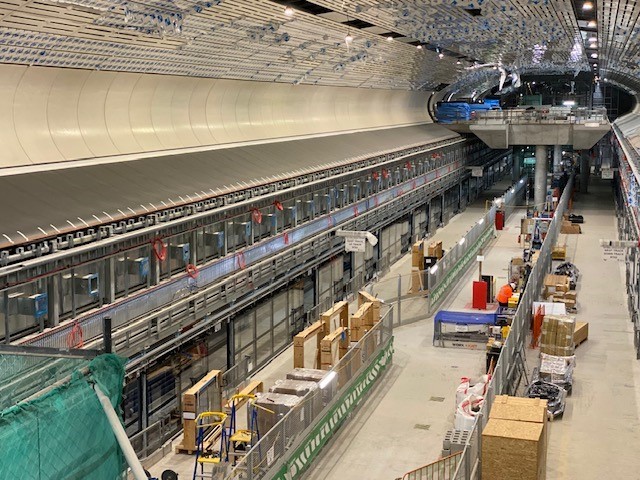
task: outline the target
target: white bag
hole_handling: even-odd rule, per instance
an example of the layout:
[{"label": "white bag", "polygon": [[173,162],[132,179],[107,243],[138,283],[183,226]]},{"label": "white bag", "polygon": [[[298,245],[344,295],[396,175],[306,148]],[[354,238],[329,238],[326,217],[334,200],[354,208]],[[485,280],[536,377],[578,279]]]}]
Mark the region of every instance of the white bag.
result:
[{"label": "white bag", "polygon": [[484,402],[484,397],[479,395],[471,394],[458,405],[455,415],[454,424],[455,429],[462,430],[472,430],[476,417],[480,411]]},{"label": "white bag", "polygon": [[456,391],[456,406],[460,404],[466,397],[472,394],[484,396],[486,393],[490,379],[489,375],[485,374],[476,379],[472,379],[465,377],[461,378],[461,382]]}]

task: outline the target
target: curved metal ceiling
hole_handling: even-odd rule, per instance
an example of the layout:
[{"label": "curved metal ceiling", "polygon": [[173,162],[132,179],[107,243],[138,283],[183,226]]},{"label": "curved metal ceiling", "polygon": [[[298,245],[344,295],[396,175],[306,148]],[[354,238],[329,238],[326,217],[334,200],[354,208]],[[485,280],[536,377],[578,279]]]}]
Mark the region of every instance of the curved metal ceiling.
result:
[{"label": "curved metal ceiling", "polygon": [[[509,71],[535,70],[568,72],[591,69],[592,54],[597,52],[600,69],[633,79],[638,75],[639,44],[636,40],[640,10],[635,0],[594,0],[593,15],[597,22],[589,25],[582,13],[583,0],[267,0],[14,0],[0,3],[0,62],[50,66],[309,84],[394,89],[431,89],[473,75],[470,62],[502,66]],[[285,15],[283,5],[293,6],[293,15]],[[587,39],[598,35],[595,43]]]}]

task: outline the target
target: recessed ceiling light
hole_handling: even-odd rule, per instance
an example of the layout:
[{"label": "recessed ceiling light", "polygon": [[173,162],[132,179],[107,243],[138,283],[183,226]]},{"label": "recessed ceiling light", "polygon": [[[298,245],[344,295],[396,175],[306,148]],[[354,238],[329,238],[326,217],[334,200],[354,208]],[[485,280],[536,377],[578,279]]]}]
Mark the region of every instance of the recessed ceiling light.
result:
[{"label": "recessed ceiling light", "polygon": [[590,42],[595,42],[597,41],[597,37],[591,37],[587,40]]},{"label": "recessed ceiling light", "polygon": [[286,6],[288,7],[285,7],[284,12],[285,16],[290,17],[292,17],[294,14],[294,10],[290,6]]},{"label": "recessed ceiling light", "polygon": [[594,63],[593,66],[596,67],[599,65],[596,63]]},{"label": "recessed ceiling light", "polygon": [[385,39],[389,42],[393,41],[393,37],[391,36],[389,36]]},{"label": "recessed ceiling light", "polygon": [[582,7],[583,10],[592,10],[593,8],[593,3],[589,2],[585,2]]},{"label": "recessed ceiling light", "polygon": [[591,56],[591,58],[598,58],[598,54],[596,53],[592,53]]},{"label": "recessed ceiling light", "polygon": [[587,26],[592,28],[597,26],[596,22],[594,20],[588,22]]}]

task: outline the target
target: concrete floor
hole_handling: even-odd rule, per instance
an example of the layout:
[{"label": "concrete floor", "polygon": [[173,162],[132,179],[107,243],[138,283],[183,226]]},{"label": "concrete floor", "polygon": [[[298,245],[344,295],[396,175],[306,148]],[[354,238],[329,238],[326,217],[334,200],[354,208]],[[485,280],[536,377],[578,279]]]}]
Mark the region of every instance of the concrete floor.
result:
[{"label": "concrete floor", "polygon": [[581,273],[578,288],[578,320],[589,322],[589,339],[577,348],[573,392],[567,401],[567,407],[562,419],[550,424],[547,478],[553,480],[640,479],[640,457],[633,451],[640,442],[640,365],[636,358],[633,343],[633,328],[628,314],[624,281],[624,264],[603,261],[599,239],[615,239],[617,234],[610,182],[592,179],[589,195],[578,195],[578,201],[574,203],[574,212],[585,215],[585,223],[582,227],[583,235],[571,235],[575,249],[568,252]]}]

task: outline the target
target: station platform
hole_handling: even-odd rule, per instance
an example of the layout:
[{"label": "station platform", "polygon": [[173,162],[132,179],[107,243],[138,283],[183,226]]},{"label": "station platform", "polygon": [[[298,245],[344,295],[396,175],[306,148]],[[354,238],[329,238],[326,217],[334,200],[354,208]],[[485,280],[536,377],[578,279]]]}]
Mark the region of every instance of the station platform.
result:
[{"label": "station platform", "polygon": [[[304,478],[311,480],[338,480],[346,478],[364,478],[375,480],[398,478],[408,471],[438,459],[442,448],[442,441],[447,430],[453,428],[455,405],[455,391],[462,377],[476,377],[482,373],[485,366],[485,350],[474,350],[433,347],[433,316],[424,316],[427,300],[419,297],[402,301],[402,317],[414,322],[394,329],[394,358],[392,367],[349,423],[342,428],[323,451]],[[522,254],[518,242],[520,218],[524,211],[516,209],[507,220],[505,227],[484,249],[483,274],[494,275],[498,287],[507,282],[509,259]],[[444,250],[451,248],[485,213],[485,201],[503,193],[511,182],[504,181],[497,184],[435,234],[429,241],[442,241]],[[473,281],[478,279],[478,267],[473,265],[451,291],[439,309],[465,310],[471,301]],[[387,281],[397,289],[397,275],[407,275],[411,268],[411,254],[392,265],[390,272],[373,289],[382,298],[393,298],[394,292],[388,293],[380,287]]]},{"label": "station platform", "polygon": [[[353,478],[364,473],[360,478],[390,478],[390,472],[401,474],[413,465],[418,466],[437,456],[444,434],[453,422],[455,391],[460,376],[479,375],[483,366],[484,356],[476,351],[437,348],[432,346],[433,328],[432,316],[426,317],[427,301],[422,295],[402,299],[403,317],[414,323],[395,329],[393,366],[381,380],[356,416],[344,426],[311,468],[309,478]],[[445,251],[450,248],[484,215],[488,201],[503,194],[512,182],[506,178],[480,194],[478,199],[436,232],[428,241],[442,241]],[[492,241],[485,253],[483,272],[495,274],[499,281],[506,281],[507,263],[501,261],[502,255],[512,256],[520,251],[517,244],[519,221],[515,212],[497,239]],[[411,267],[410,252],[393,264],[388,272],[372,285],[374,294],[389,304],[397,301],[399,275],[403,277],[403,284],[408,286]],[[293,369],[293,349],[291,345],[259,371],[253,374],[252,378],[263,381],[266,389]],[[172,452],[147,469],[152,473],[172,469],[185,478],[193,476],[194,456]],[[471,300],[471,282],[478,276],[475,266],[454,289],[441,308],[464,308]],[[371,450],[371,438],[379,439],[390,447],[381,452]],[[312,364],[314,353],[313,349],[305,349],[306,365]],[[243,408],[238,414],[240,426],[245,422],[246,414]],[[413,428],[417,424],[431,424],[429,430]],[[350,302],[350,313],[357,311],[357,300]],[[429,401],[430,396],[444,398],[444,401]],[[384,462],[379,462],[380,455],[384,455]],[[438,372],[434,381],[432,372]]]},{"label": "station platform", "polygon": [[[577,364],[572,395],[568,399],[564,417],[550,424],[547,469],[547,478],[557,480],[613,478],[633,478],[632,472],[640,471],[640,459],[627,453],[628,446],[640,441],[640,366],[634,361],[633,328],[627,311],[623,264],[602,261],[599,238],[614,238],[616,234],[615,216],[608,182],[593,180],[589,194],[578,195],[573,211],[585,217],[581,235],[568,236],[567,259],[578,266],[581,276],[578,286],[578,320],[589,322],[589,339],[576,349]],[[433,347],[433,319],[424,315],[427,300],[420,296],[402,299],[402,318],[410,322],[394,329],[394,363],[355,415],[329,443],[304,477],[308,480],[355,478],[380,479],[399,478],[407,471],[438,459],[445,432],[453,426],[455,391],[461,377],[480,375],[484,367],[484,351]],[[507,280],[509,259],[522,253],[517,241],[521,213],[516,209],[498,236],[484,250],[483,273],[494,275],[497,287]],[[509,181],[499,183],[433,235],[429,241],[442,241],[445,249],[451,248],[485,211],[485,201],[503,192]],[[371,289],[387,302],[396,302],[398,293],[398,276],[405,278],[410,270],[411,255],[404,255]],[[471,285],[478,275],[478,269],[474,265],[452,290],[440,309],[461,310],[467,308],[471,298]],[[292,368],[293,349],[289,347],[254,376],[270,386]],[[172,453],[150,468],[152,472],[170,468],[188,478],[193,472],[193,456]],[[531,367],[537,363],[537,350],[527,350],[527,362]]]},{"label": "station platform", "polygon": [[555,480],[598,480],[603,478],[620,479],[639,478],[640,459],[631,449],[640,443],[640,366],[636,360],[633,339],[633,328],[628,311],[625,283],[625,264],[611,261],[604,261],[599,239],[617,239],[616,220],[610,182],[592,176],[588,194],[579,194],[573,206],[574,212],[585,216],[581,235],[574,235],[567,251],[568,259],[580,269],[580,276],[577,287],[578,310],[577,321],[589,322],[589,339],[576,348],[576,363],[572,393],[568,398],[563,417],[550,424],[547,466],[547,478]]}]

